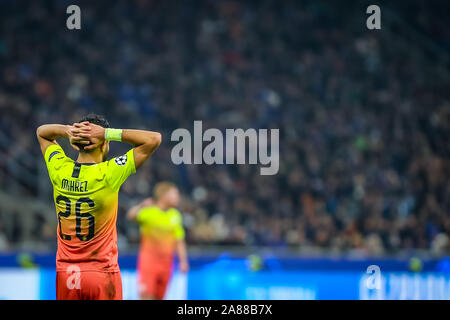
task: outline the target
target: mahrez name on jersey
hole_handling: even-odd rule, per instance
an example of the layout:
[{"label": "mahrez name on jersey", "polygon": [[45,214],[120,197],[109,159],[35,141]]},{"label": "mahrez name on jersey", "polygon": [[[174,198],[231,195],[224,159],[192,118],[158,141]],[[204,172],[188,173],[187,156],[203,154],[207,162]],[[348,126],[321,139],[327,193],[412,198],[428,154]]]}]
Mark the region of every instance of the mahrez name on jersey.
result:
[{"label": "mahrez name on jersey", "polygon": [[65,179],[63,179],[61,185],[62,189],[73,192],[87,192],[87,181],[76,181]]}]

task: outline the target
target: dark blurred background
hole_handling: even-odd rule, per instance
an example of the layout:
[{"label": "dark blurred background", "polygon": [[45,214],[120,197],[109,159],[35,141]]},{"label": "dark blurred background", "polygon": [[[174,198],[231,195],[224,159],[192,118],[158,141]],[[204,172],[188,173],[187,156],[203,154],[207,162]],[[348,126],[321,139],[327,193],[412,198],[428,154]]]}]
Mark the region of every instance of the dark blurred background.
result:
[{"label": "dark blurred background", "polygon": [[[138,243],[137,226],[126,221],[125,212],[132,205],[150,195],[154,183],[169,179],[180,186],[184,199],[181,207],[190,248],[210,248],[233,247],[237,250],[261,246],[294,252],[354,252],[373,255],[415,251],[439,256],[450,253],[450,185],[449,181],[450,129],[450,1],[376,1],[381,8],[381,30],[367,30],[366,25],[368,1],[150,1],[34,1],[0,0],[0,251],[28,250],[51,251],[56,248],[56,217],[51,194],[51,186],[35,135],[36,126],[46,123],[72,124],[89,112],[104,114],[115,128],[145,128],[162,132],[164,142],[148,163],[122,187],[119,204],[118,230],[120,252],[135,250]],[[274,176],[260,176],[257,165],[174,165],[170,160],[171,147],[170,134],[176,128],[192,129],[194,120],[202,120],[204,128],[280,128],[280,172]],[[71,4],[80,5],[82,15],[82,30],[66,29],[66,7]],[[124,152],[127,146],[112,143],[112,156]],[[76,153],[65,143],[64,148],[74,158]]]}]

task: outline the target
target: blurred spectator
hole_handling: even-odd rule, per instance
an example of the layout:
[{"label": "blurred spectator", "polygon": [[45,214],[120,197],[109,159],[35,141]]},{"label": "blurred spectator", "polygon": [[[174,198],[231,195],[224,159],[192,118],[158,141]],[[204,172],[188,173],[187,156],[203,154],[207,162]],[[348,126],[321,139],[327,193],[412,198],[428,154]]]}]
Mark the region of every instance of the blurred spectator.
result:
[{"label": "blurred spectator", "polygon": [[[128,205],[147,196],[155,182],[162,180],[175,180],[190,201],[183,211],[189,216],[188,241],[192,244],[219,244],[289,246],[313,246],[341,251],[353,249],[378,254],[403,249],[430,249],[436,253],[449,252],[450,216],[449,142],[450,130],[450,71],[448,57],[450,30],[446,13],[450,12],[449,2],[409,1],[407,12],[400,4],[383,10],[396,12],[398,20],[393,21],[383,15],[382,31],[365,30],[365,10],[359,1],[349,2],[344,11],[337,2],[297,1],[183,1],[173,2],[153,0],[125,1],[78,1],[82,11],[82,31],[68,31],[65,27],[65,1],[42,2],[0,1],[0,173],[2,191],[21,199],[38,198],[52,206],[44,164],[34,137],[34,128],[43,123],[72,123],[90,111],[104,114],[114,127],[144,127],[163,132],[164,142],[149,163],[124,186],[118,223],[122,248],[127,248],[127,242],[137,241],[135,230],[122,219]],[[257,166],[173,165],[170,160],[170,132],[179,127],[192,130],[193,120],[203,120],[204,126],[219,128],[280,128],[280,173],[275,176],[260,176]],[[52,241],[44,221],[42,241]],[[406,37],[401,25],[406,16],[410,34]],[[124,152],[126,147],[112,144],[112,153]]]},{"label": "blurred spectator", "polygon": [[3,228],[1,224],[0,225],[0,252],[3,251],[7,251],[9,248],[9,246],[7,238],[3,231]]}]

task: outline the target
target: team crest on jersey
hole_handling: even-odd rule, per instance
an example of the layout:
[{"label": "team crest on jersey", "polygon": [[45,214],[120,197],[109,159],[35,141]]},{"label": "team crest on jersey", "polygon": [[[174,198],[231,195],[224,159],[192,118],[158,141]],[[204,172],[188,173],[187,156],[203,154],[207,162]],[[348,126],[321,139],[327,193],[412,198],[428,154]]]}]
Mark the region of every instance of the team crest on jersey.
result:
[{"label": "team crest on jersey", "polygon": [[115,161],[117,165],[122,166],[126,164],[127,160],[127,155],[126,154],[119,157],[115,158]]}]

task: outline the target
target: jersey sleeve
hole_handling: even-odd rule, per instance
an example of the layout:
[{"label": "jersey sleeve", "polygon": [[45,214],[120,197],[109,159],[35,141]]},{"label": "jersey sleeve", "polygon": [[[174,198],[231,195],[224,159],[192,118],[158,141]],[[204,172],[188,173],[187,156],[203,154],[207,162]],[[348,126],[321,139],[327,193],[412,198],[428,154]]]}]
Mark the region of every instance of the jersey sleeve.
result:
[{"label": "jersey sleeve", "polygon": [[136,220],[139,224],[142,224],[148,222],[149,218],[149,213],[150,213],[148,209],[147,208],[143,208],[137,213]]},{"label": "jersey sleeve", "polygon": [[51,180],[53,181],[54,178],[57,172],[62,166],[64,162],[67,158],[61,146],[57,144],[53,144],[48,147],[47,148],[44,156],[48,172]]},{"label": "jersey sleeve", "polygon": [[181,213],[177,210],[176,209],[176,213],[174,216],[176,220],[176,224],[174,230],[174,235],[176,240],[179,240],[184,239],[185,235],[185,233],[182,222],[182,217]]},{"label": "jersey sleeve", "polygon": [[136,172],[136,169],[134,159],[134,152],[132,148],[125,154],[121,156],[111,159],[108,163],[108,169],[106,174],[106,178],[108,183],[114,191],[118,191],[122,185],[128,177]]}]

